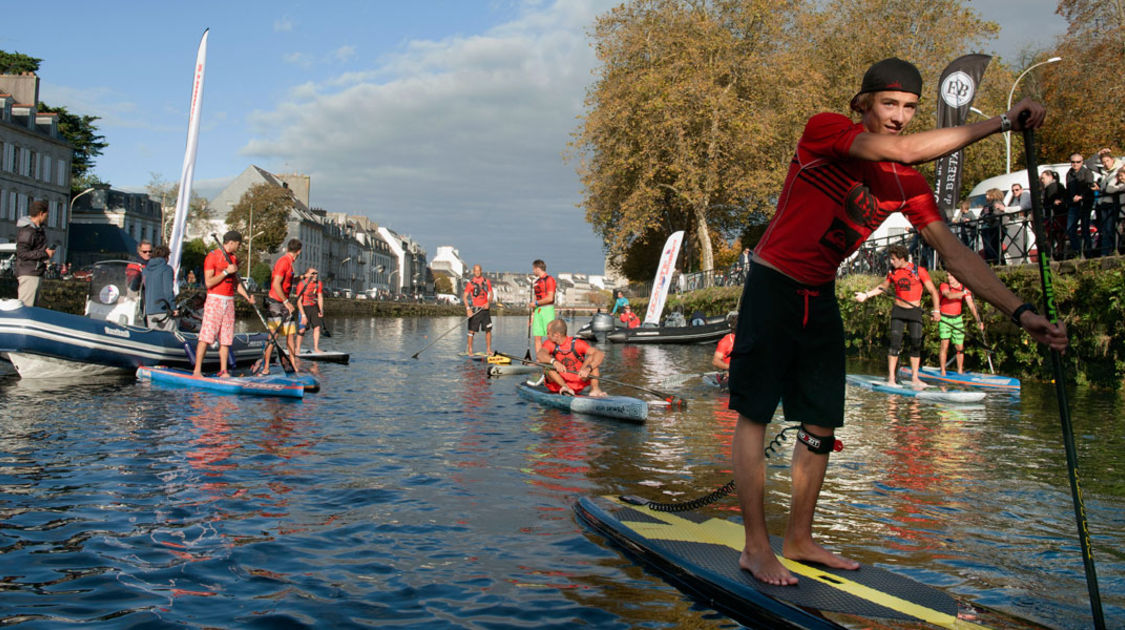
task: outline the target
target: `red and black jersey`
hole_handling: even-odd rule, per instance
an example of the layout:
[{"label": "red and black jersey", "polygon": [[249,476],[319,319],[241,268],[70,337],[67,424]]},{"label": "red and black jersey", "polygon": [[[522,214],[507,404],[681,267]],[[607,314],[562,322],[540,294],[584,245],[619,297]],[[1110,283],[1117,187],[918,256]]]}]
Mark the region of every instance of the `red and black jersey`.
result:
[{"label": "red and black jersey", "polygon": [[482,308],[488,306],[489,300],[489,296],[492,291],[491,282],[486,278],[482,276],[471,278],[465,287],[464,293],[467,299],[469,299],[473,307]]},{"label": "red and black jersey", "polygon": [[930,277],[926,269],[918,267],[912,263],[908,263],[902,267],[890,269],[886,277],[895,291],[895,297],[916,307],[920,306],[924,288],[924,282],[929,281]]},{"label": "red and black jersey", "polygon": [[841,114],[823,113],[810,118],[798,144],[774,216],[755,249],[755,256],[799,282],[816,285],[832,281],[841,262],[858,248],[869,235],[893,212],[902,212],[918,230],[942,219],[929,184],[922,175],[912,168],[892,162],[876,162],[850,157],[848,151],[855,137],[865,129]]},{"label": "red and black jersey", "polygon": [[554,278],[549,275],[545,274],[536,280],[533,287],[535,300],[537,303],[543,301],[550,296],[553,296],[556,290],[556,282]]},{"label": "red and black jersey", "polygon": [[[952,316],[962,316],[963,302],[966,297],[970,297],[972,294],[968,288],[963,286],[957,289],[953,289],[948,282],[944,282],[939,286],[940,306],[941,314]],[[958,292],[962,292],[962,297],[950,299],[945,296],[945,291]]]},{"label": "red and black jersey", "polygon": [[549,340],[544,341],[542,347],[552,355],[553,359],[562,363],[565,371],[560,373],[566,383],[576,392],[589,385],[589,380],[579,379],[576,373],[581,369],[587,357],[590,347],[588,343],[584,340],[568,336],[560,346]]},{"label": "red and black jersey", "polygon": [[318,299],[322,292],[322,285],[321,281],[317,280],[310,283],[306,280],[301,280],[296,287],[296,293],[301,296],[301,303],[306,307],[318,305]]}]

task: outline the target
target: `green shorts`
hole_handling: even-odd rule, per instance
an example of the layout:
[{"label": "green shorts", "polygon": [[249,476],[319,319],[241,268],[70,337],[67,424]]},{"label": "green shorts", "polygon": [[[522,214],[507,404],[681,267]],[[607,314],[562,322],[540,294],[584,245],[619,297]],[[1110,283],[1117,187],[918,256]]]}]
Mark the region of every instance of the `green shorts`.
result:
[{"label": "green shorts", "polygon": [[532,335],[539,337],[546,337],[547,333],[547,324],[555,319],[555,310],[553,305],[548,305],[535,308],[532,323]]},{"label": "green shorts", "polygon": [[964,343],[965,335],[964,321],[962,316],[953,316],[942,314],[939,323],[939,338],[943,340],[950,339],[954,345],[961,345]]}]

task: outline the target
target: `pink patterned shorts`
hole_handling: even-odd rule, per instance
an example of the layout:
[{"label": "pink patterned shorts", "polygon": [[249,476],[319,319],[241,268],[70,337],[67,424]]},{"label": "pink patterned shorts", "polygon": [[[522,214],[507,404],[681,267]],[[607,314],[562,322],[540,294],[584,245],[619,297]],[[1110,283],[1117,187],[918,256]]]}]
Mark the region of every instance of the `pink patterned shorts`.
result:
[{"label": "pink patterned shorts", "polygon": [[234,335],[235,307],[233,297],[219,296],[208,294],[204,306],[204,312],[199,336],[199,340],[209,344],[214,343],[217,335],[220,345],[229,346],[233,344]]}]

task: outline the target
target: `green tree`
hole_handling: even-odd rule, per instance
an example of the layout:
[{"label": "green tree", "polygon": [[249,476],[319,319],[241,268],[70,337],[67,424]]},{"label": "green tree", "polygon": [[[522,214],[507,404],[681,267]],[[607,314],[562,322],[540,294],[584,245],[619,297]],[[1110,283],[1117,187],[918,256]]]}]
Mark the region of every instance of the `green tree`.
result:
[{"label": "green tree", "polygon": [[0,74],[20,74],[26,72],[37,72],[42,59],[32,57],[17,52],[11,53],[0,50]]},{"label": "green tree", "polygon": [[89,183],[91,177],[98,179],[92,173],[96,157],[102,154],[109,145],[104,136],[98,133],[98,128],[94,123],[101,118],[96,116],[71,114],[64,106],[52,107],[44,102],[39,102],[38,111],[53,113],[57,114],[59,134],[73,147],[71,166],[72,194],[76,194],[87,187],[83,183]]},{"label": "green tree", "polygon": [[[247,239],[253,234],[255,263],[262,255],[275,252],[279,249],[288,233],[288,220],[296,202],[290,189],[265,183],[260,183],[253,186],[243,195],[227,216],[227,224],[231,229],[240,231]],[[252,211],[252,227],[250,220]]]},{"label": "green tree", "polygon": [[[162,240],[166,243],[170,241],[179,190],[179,184],[164,180],[159,173],[150,172],[150,182],[145,186],[149,198],[160,203],[162,208]],[[214,213],[208,204],[208,200],[193,190],[192,192],[187,220],[187,227],[194,232],[205,232],[209,227],[210,222],[214,217]]]},{"label": "green tree", "polygon": [[212,248],[200,238],[185,242],[181,255],[181,268],[185,277],[189,269],[196,273],[197,281],[202,284],[203,280],[202,269],[205,257]]}]

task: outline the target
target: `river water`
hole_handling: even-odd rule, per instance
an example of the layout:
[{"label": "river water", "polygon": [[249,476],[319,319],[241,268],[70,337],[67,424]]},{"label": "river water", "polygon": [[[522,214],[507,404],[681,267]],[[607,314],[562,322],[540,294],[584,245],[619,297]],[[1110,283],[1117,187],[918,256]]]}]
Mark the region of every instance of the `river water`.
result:
[{"label": "river water", "polygon": [[[605,373],[632,383],[675,390],[690,401],[686,411],[655,410],[643,426],[546,410],[517,398],[515,377],[487,379],[482,367],[454,356],[465,348],[463,334],[449,334],[415,360],[409,356],[459,323],[454,319],[329,319],[334,334],[323,346],[352,352],[352,365],[319,365],[322,391],[297,402],[215,395],[123,381],[45,384],[0,376],[0,624],[27,628],[98,627],[472,627],[727,628],[735,625],[636,565],[577,522],[571,506],[582,495],[635,494],[662,501],[696,498],[730,478],[729,443],[735,422],[723,395],[679,376],[709,370],[710,346],[608,346]],[[849,388],[845,449],[833,456],[818,513],[817,534],[834,548],[860,561],[899,571],[964,599],[1059,628],[1089,628],[1090,613],[1052,388],[1025,382],[1021,397],[991,394],[983,405],[966,408],[920,403]],[[1118,395],[1077,390],[1072,399],[1084,495],[1105,610],[1111,627],[1125,627],[1125,494],[1123,404]],[[780,534],[788,501],[788,452],[769,461],[770,530]],[[526,349],[526,319],[511,316],[498,320],[494,347],[517,355]],[[732,499],[705,508],[714,515],[736,516]],[[853,364],[853,371],[878,372],[882,366]]]}]

